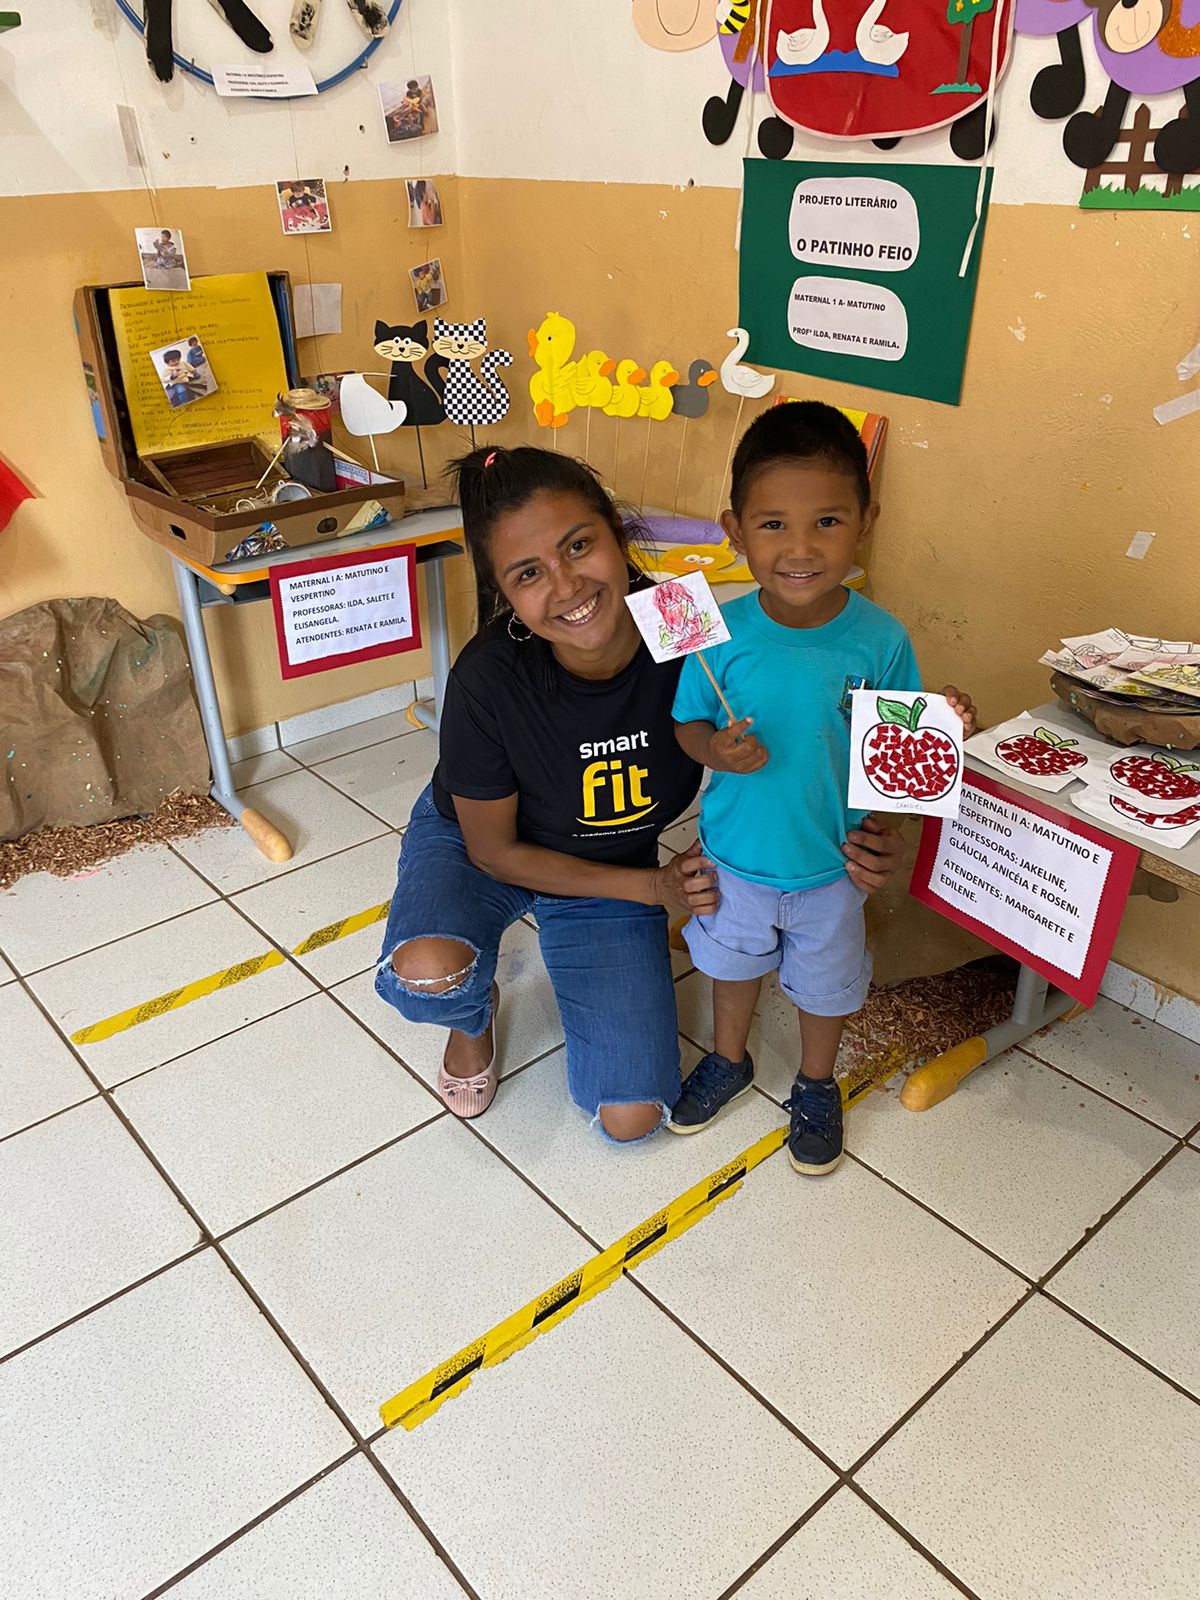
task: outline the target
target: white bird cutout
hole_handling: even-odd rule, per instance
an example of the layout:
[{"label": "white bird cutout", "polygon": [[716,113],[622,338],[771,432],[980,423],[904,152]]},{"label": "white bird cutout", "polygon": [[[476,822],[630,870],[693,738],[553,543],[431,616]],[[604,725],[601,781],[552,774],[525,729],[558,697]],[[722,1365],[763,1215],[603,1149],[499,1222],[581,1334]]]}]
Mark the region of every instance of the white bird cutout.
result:
[{"label": "white bird cutout", "polygon": [[901,58],[908,46],[910,36],[908,32],[897,34],[877,21],[888,0],[873,0],[859,22],[855,36],[856,46],[860,54],[866,61],[879,65],[894,65]]},{"label": "white bird cutout", "polygon": [[367,383],[365,375],[361,373],[348,373],[341,379],[339,402],[342,421],[348,432],[358,437],[390,433],[402,425],[407,415],[407,407],[405,402],[388,400]]},{"label": "white bird cutout", "polygon": [[761,373],[747,365],[741,364],[741,357],[745,355],[749,345],[749,335],[743,328],[734,328],[727,331],[727,336],[735,340],[734,348],[721,364],[720,373],[722,384],[726,391],[741,398],[762,398],[772,390],[776,382],[776,376]]},{"label": "white bird cutout", "polygon": [[[827,51],[830,39],[830,31],[821,0],[813,0],[814,27],[794,30],[790,35],[780,30],[777,36],[776,51],[778,58],[790,66],[811,65]],[[880,10],[885,0],[879,0]]]}]

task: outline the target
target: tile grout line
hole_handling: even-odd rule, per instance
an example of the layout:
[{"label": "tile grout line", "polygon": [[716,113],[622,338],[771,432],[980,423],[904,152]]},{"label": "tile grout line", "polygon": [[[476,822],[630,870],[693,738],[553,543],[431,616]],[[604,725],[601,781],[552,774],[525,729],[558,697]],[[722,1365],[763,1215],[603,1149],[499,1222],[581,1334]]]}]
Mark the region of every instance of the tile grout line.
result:
[{"label": "tile grout line", "polygon": [[209,1248],[209,1240],[202,1239],[186,1251],[66,1318],[61,1322],[5,1352],[0,1353],[0,1366],[26,1353],[33,1348],[120,1299],[151,1282]]},{"label": "tile grout line", "polygon": [[716,1600],[729,1600],[743,1589],[744,1585],[764,1567],[844,1486],[844,1481],[840,1478],[831,1485],[779,1536],[754,1561],[739,1577],[718,1596]]},{"label": "tile grout line", "polygon": [[911,1546],[920,1555],[927,1561],[968,1600],[981,1600],[980,1596],[961,1579],[951,1569],[879,1502],[854,1480],[848,1479],[846,1488],[854,1493],[878,1516]]},{"label": "tile grout line", "polygon": [[1170,1138],[1175,1139],[1187,1136],[1177,1134],[1174,1130],[1144,1113],[1135,1109],[1104,1090],[1098,1088],[1060,1066],[1045,1060],[1018,1044],[1011,1047],[1042,1069],[1051,1071],[1095,1095],[1107,1103],[1132,1115]]},{"label": "tile grout line", "polygon": [[1200,1395],[1189,1389],[1179,1381],[1155,1366],[1146,1358],[1048,1289],[1039,1290],[1041,1296],[1128,1357],[1153,1376],[1161,1380],[1184,1398],[1200,1406]]},{"label": "tile grout line", "polygon": [[360,1453],[360,1447],[354,1446],[327,1466],[274,1502],[256,1516],[147,1593],[142,1600],[155,1600],[227,1549],[331,1474],[344,1466]]}]

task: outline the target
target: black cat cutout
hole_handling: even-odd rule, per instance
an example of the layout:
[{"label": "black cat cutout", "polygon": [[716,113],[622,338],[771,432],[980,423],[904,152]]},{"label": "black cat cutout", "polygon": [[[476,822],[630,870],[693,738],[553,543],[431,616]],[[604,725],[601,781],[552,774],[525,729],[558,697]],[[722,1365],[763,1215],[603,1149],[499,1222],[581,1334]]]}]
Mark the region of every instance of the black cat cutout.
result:
[{"label": "black cat cutout", "polygon": [[445,421],[445,411],[437,395],[418,373],[415,365],[429,354],[428,322],[424,319],[412,325],[388,325],[380,321],[376,322],[373,349],[391,363],[387,398],[392,401],[401,401],[408,407],[403,426],[433,426]]}]

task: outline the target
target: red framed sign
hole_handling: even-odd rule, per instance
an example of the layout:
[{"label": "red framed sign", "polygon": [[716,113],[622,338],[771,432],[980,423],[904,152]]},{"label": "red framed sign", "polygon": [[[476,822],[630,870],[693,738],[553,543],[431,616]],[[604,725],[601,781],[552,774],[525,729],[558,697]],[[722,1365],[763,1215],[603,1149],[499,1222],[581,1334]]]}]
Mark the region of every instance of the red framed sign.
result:
[{"label": "red framed sign", "polygon": [[1057,987],[1088,1006],[1094,1002],[1116,935],[1140,852],[1136,846],[974,773],[964,776],[959,817],[925,819],[910,891],[914,897],[1049,979]]},{"label": "red framed sign", "polygon": [[268,571],[282,677],[292,678],[420,648],[421,640],[415,577],[415,546],[400,544],[271,566]]}]

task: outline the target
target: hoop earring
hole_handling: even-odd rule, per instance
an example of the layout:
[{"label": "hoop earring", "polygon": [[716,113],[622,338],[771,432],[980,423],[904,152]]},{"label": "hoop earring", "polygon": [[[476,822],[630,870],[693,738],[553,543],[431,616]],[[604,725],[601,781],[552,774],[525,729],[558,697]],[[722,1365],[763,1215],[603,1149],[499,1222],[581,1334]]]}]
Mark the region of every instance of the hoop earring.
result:
[{"label": "hoop earring", "polygon": [[522,635],[514,631],[514,622],[518,621],[514,612],[509,615],[507,626],[507,631],[511,639],[519,644],[526,642],[533,637],[533,631],[521,622],[519,626],[526,628],[526,632]]}]

